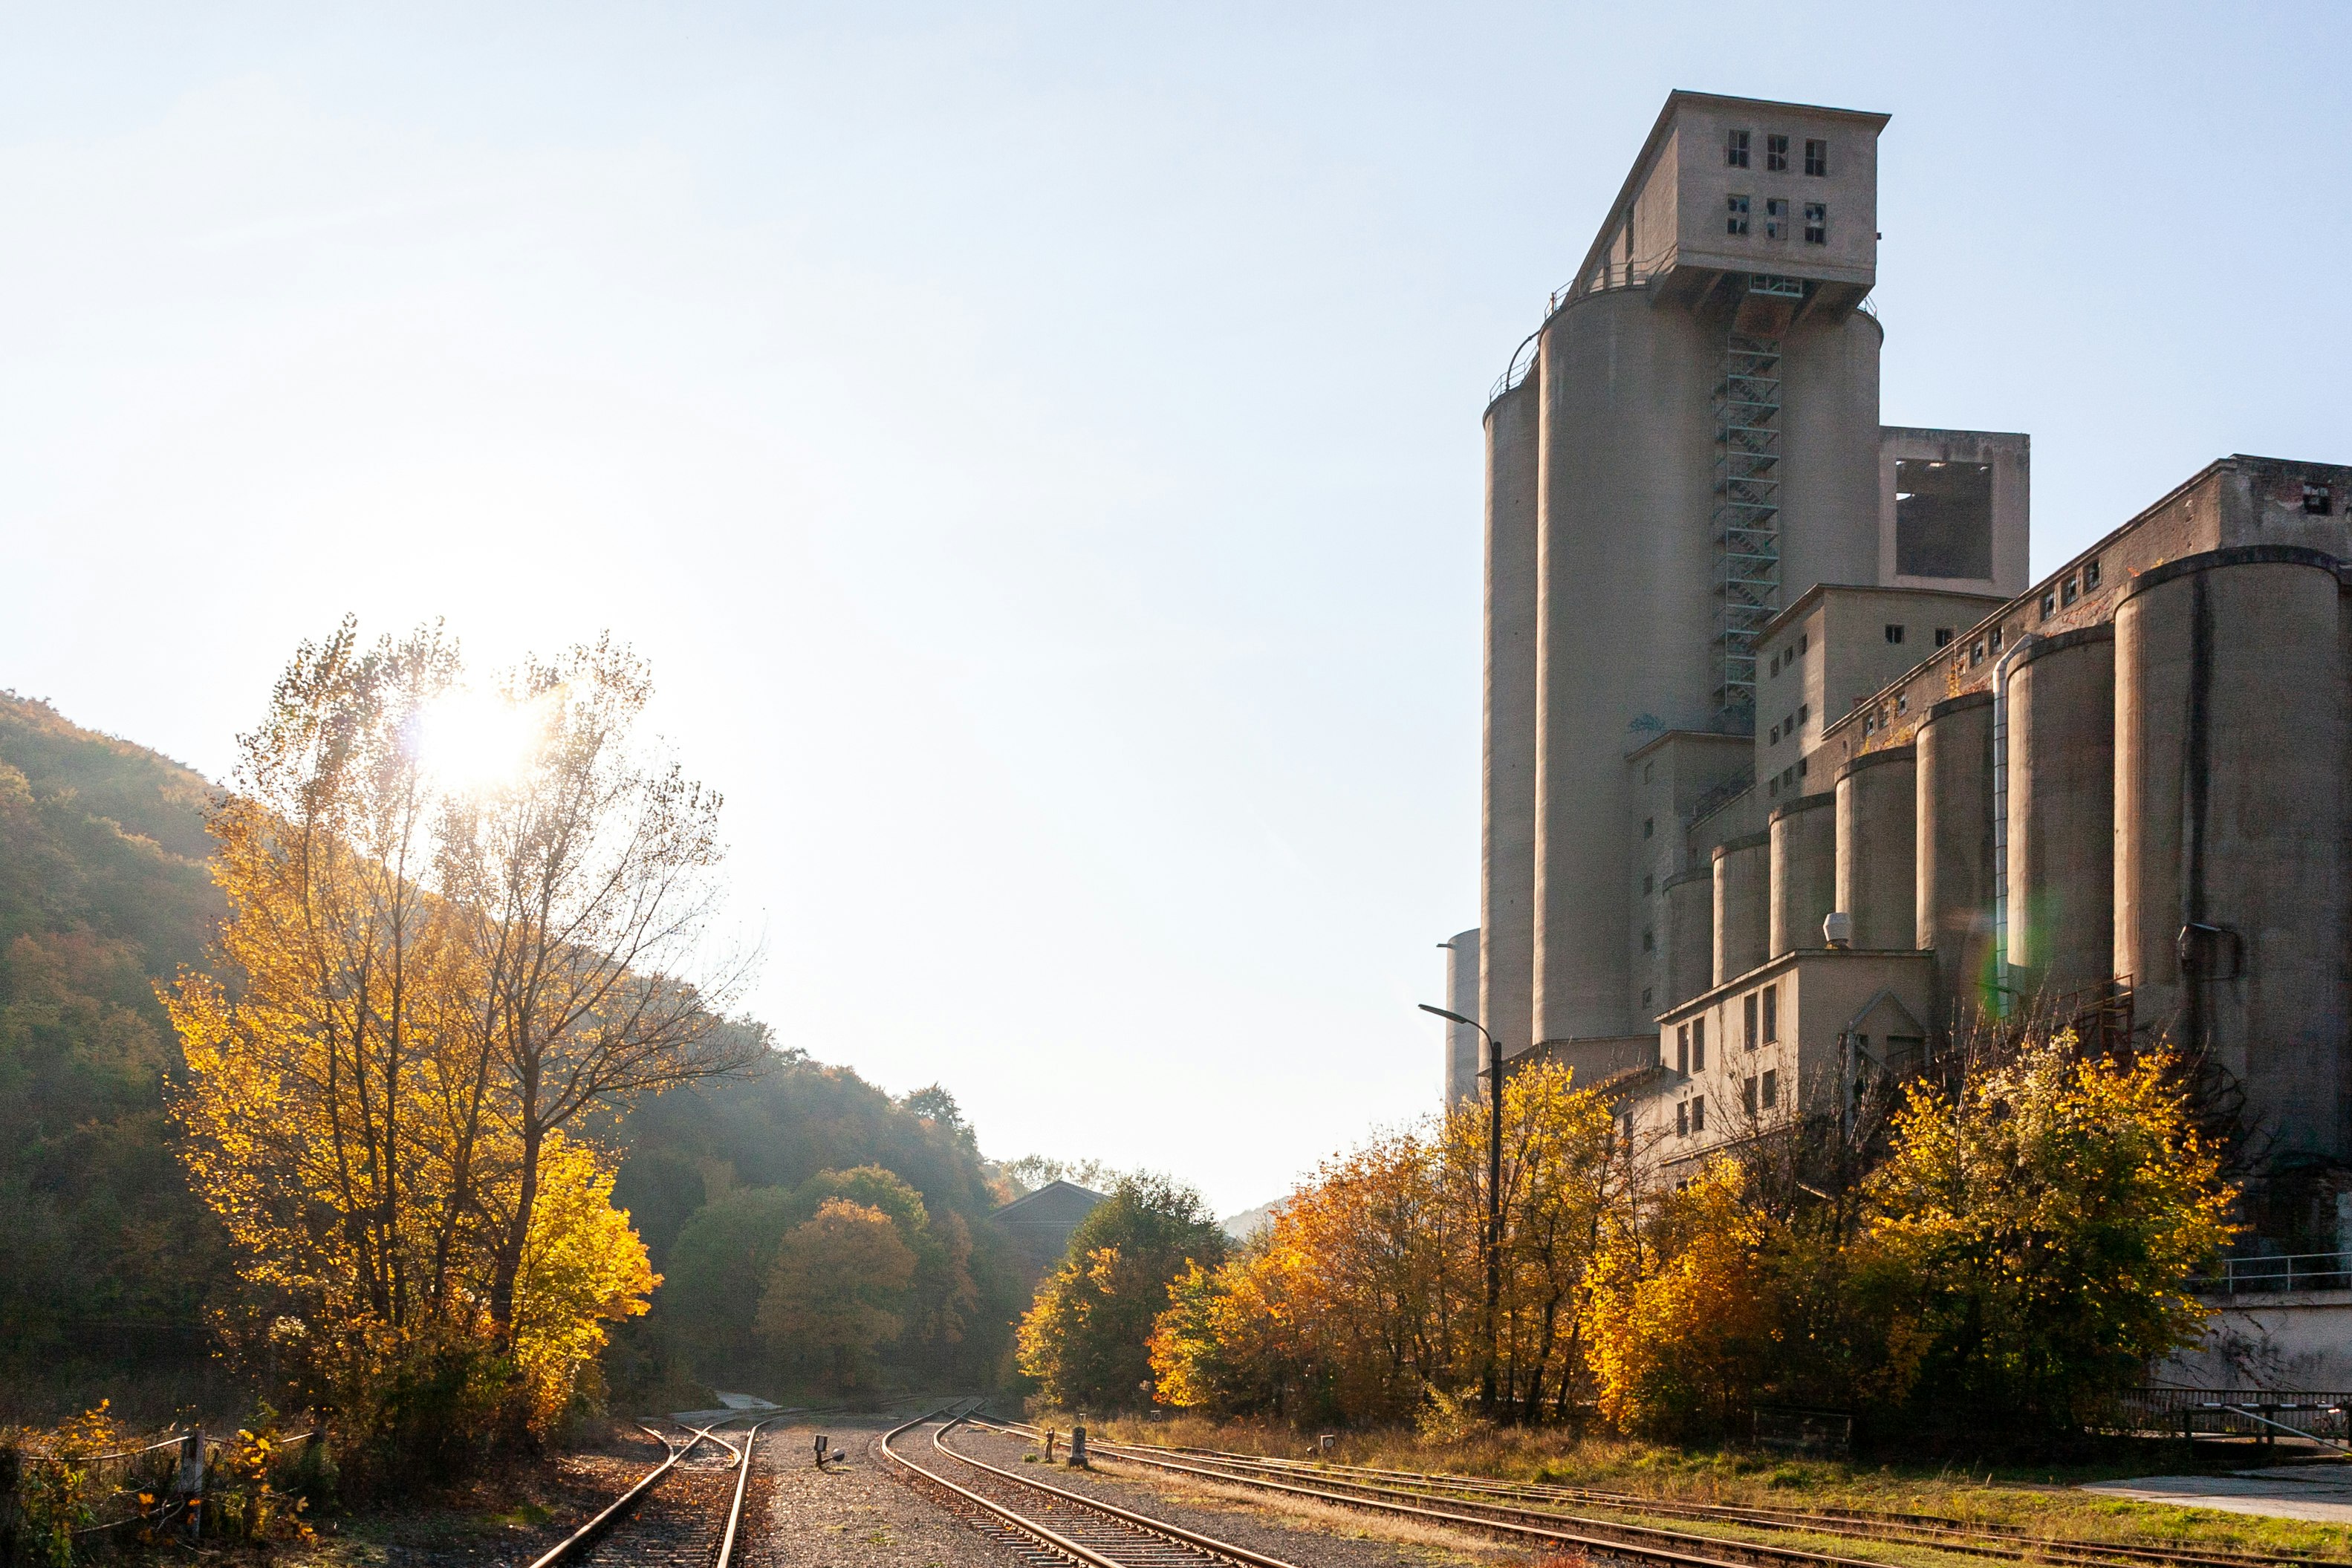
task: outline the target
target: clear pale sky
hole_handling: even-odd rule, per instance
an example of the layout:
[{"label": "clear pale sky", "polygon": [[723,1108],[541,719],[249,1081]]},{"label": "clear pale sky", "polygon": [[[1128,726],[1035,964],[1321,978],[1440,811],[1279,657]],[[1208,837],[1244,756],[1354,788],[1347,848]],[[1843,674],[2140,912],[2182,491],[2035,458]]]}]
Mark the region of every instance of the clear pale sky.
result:
[{"label": "clear pale sky", "polygon": [[2031,432],[2037,571],[2229,451],[2345,460],[2352,11],[2343,6],[1148,6],[567,5],[0,8],[0,684],[220,776],[293,643],[355,611],[371,632],[443,616],[486,664],[614,629],[655,663],[661,728],[729,800],[736,915],[769,953],[752,1008],[787,1040],[900,1092],[938,1079],[961,1100],[992,1155],[1047,1153],[1174,1170],[1230,1211],[1273,1197],[1325,1154],[1428,1110],[1438,1094],[1441,939],[1476,920],[1480,414],[1488,385],[1576,263],[1667,91],[1676,87],[1881,110],[1885,421]]}]

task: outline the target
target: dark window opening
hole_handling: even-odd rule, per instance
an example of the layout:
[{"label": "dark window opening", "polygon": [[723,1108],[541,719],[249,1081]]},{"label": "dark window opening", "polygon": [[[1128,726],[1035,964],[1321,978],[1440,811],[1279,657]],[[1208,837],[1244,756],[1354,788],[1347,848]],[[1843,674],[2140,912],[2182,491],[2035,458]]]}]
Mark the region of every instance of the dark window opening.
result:
[{"label": "dark window opening", "polygon": [[1642,941],[1642,950],[1645,953],[1653,952],[1654,948],[1654,938],[1653,930],[1643,930]]},{"label": "dark window opening", "polygon": [[1801,705],[1798,713],[1798,721],[1801,727],[1809,722],[1810,716],[1809,705]]},{"label": "dark window opening", "polygon": [[1934,642],[1936,647],[1941,648],[1948,644],[1954,640],[1955,631],[1951,628],[1939,627],[1935,630]]},{"label": "dark window opening", "polygon": [[1906,576],[1980,579],[1991,577],[1991,465],[1901,458],[1896,462],[1896,571]]},{"label": "dark window opening", "polygon": [[1801,758],[1797,766],[1798,774],[1801,779],[1806,773],[1809,767],[1809,759]]},{"label": "dark window opening", "polygon": [[1645,896],[1651,894],[1654,890],[1654,875],[1645,873],[1643,882],[1643,892]]},{"label": "dark window opening", "polygon": [[1981,663],[1985,655],[1986,650],[1984,640],[1979,639],[1971,647],[1969,654],[1969,662],[1972,667]]},{"label": "dark window opening", "polygon": [[1790,138],[1784,134],[1769,134],[1767,138],[1767,169],[1772,172],[1786,172],[1789,162]]},{"label": "dark window opening", "polygon": [[1762,1039],[1767,1043],[1776,1042],[1778,1039],[1777,1027],[1777,986],[1768,986],[1761,991]]},{"label": "dark window opening", "polygon": [[1641,1005],[1646,1013],[1653,1006],[1653,989],[1645,987],[1642,993]]},{"label": "dark window opening", "polygon": [[1691,1114],[1690,1121],[1692,1133],[1703,1133],[1705,1129],[1705,1102],[1703,1096],[1695,1096],[1689,1103]]},{"label": "dark window opening", "polygon": [[2330,516],[2333,510],[2331,486],[2306,483],[2302,486],[2303,509],[2305,515]]},{"label": "dark window opening", "polygon": [[1747,235],[1749,232],[1750,198],[1745,194],[1732,194],[1727,197],[1727,221],[1726,233],[1730,235]]},{"label": "dark window opening", "polygon": [[1676,1104],[1676,1132],[1678,1136],[1687,1136],[1690,1129],[1689,1106],[1687,1102]]},{"label": "dark window opening", "polygon": [[1757,994],[1750,992],[1743,999],[1742,1012],[1743,1025],[1743,1042],[1746,1049],[1752,1051],[1757,1047],[1759,1025],[1759,999]]},{"label": "dark window opening", "polygon": [[1654,830],[1654,818],[1645,818],[1643,828],[1643,835],[1645,840],[1653,838]]},{"label": "dark window opening", "polygon": [[1887,623],[1885,627],[1885,641],[1890,644],[1902,644],[1905,640],[1905,626],[1895,623]]},{"label": "dark window opening", "polygon": [[1805,162],[1804,172],[1810,176],[1825,176],[1828,172],[1827,142],[1822,140],[1808,139],[1805,143]]},{"label": "dark window opening", "polygon": [[1826,204],[1809,203],[1804,204],[1804,241],[1809,244],[1825,245],[1827,235]]},{"label": "dark window opening", "polygon": [[1761,1104],[1767,1110],[1776,1107],[1777,1100],[1777,1070],[1768,1070],[1761,1076]]},{"label": "dark window opening", "polygon": [[1774,240],[1785,240],[1787,236],[1788,202],[1780,198],[1768,198],[1766,202],[1766,237]]},{"label": "dark window opening", "polygon": [[2094,560],[2086,563],[2083,569],[2083,578],[2084,589],[2086,593],[2094,591],[2099,587],[2101,580],[2100,562]]},{"label": "dark window opening", "polygon": [[1777,798],[1780,787],[1780,779],[1776,776],[1768,780],[1768,798]]},{"label": "dark window opening", "polygon": [[1690,1026],[1685,1023],[1677,1029],[1675,1069],[1678,1073],[1687,1073],[1690,1069]]},{"label": "dark window opening", "polygon": [[1801,632],[1797,651],[1801,656],[1808,651],[1809,634]]},{"label": "dark window opening", "polygon": [[1784,789],[1793,789],[1795,781],[1795,768],[1783,769],[1782,783]]},{"label": "dark window opening", "polygon": [[1997,655],[2002,648],[2004,632],[2002,628],[1997,627],[1990,633],[1989,644],[1990,652]]},{"label": "dark window opening", "polygon": [[1690,1070],[1695,1072],[1705,1071],[1706,1049],[1706,1019],[1701,1017],[1693,1020],[1692,1025]]},{"label": "dark window opening", "polygon": [[1748,1116],[1754,1117],[1758,1111],[1758,1085],[1756,1078],[1752,1075],[1744,1079],[1742,1086],[1743,1109]]},{"label": "dark window opening", "polygon": [[1730,130],[1727,137],[1727,162],[1729,167],[1749,168],[1750,132],[1746,130]]},{"label": "dark window opening", "polygon": [[2056,596],[2054,592],[2045,592],[2042,596],[2041,603],[2041,615],[2045,621],[2056,612]]},{"label": "dark window opening", "polygon": [[2078,596],[2078,584],[2076,577],[2071,574],[2062,582],[2060,592],[2062,605],[2071,605],[2075,602]]}]

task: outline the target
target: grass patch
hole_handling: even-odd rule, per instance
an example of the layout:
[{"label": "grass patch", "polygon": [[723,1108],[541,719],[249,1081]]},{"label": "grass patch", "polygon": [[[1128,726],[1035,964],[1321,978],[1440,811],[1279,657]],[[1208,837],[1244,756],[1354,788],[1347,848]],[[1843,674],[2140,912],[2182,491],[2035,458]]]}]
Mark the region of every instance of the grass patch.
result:
[{"label": "grass patch", "polygon": [[[1685,1448],[1611,1437],[1578,1437],[1559,1429],[1489,1429],[1454,1442],[1432,1443],[1408,1429],[1338,1432],[1328,1458],[1338,1463],[1553,1483],[1679,1501],[1928,1514],[2017,1529],[2034,1536],[2143,1545],[2192,1543],[2200,1547],[2352,1562],[2352,1531],[2343,1526],[2137,1501],[2072,1490],[2083,1482],[2158,1474],[2219,1472],[2291,1461],[2294,1451],[2231,1445],[2123,1439],[2063,1463],[1902,1464],[1801,1460],[1728,1448]],[[1180,1416],[1151,1420],[1111,1420],[1089,1427],[1108,1440],[1205,1447],[1296,1459],[1315,1458],[1319,1433],[1265,1423],[1223,1423]],[[1797,1545],[1917,1568],[1943,1568],[1967,1561],[1923,1545],[1782,1531],[1758,1532],[1716,1523],[1642,1516],[1636,1505],[1609,1515],[1687,1532]],[[1066,1428],[1068,1417],[1038,1417]]]}]

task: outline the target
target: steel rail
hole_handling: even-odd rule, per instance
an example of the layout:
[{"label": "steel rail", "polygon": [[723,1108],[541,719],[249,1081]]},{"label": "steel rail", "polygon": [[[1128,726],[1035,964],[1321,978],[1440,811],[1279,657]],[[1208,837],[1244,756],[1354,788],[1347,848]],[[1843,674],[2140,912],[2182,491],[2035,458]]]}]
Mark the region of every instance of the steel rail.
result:
[{"label": "steel rail", "polygon": [[[931,1435],[932,1448],[941,1455],[1022,1487],[1108,1518],[1131,1530],[1167,1540],[1249,1568],[1294,1568],[1282,1560],[1122,1508],[1104,1500],[1032,1479],[947,1448],[941,1438],[970,1412],[955,1416]],[[891,1441],[910,1428],[947,1414],[945,1407],[908,1421],[883,1436],[880,1451],[906,1469],[951,1491],[1046,1546],[1092,1568],[1132,1568],[1058,1532],[1003,1503],[963,1486],[892,1448]]]},{"label": "steel rail", "polygon": [[[1543,1483],[1502,1482],[1484,1478],[1322,1463],[1205,1449],[1170,1448],[1221,1465],[1293,1474],[1391,1478],[1441,1491],[1575,1501],[1627,1512],[1648,1513],[1923,1545],[1956,1553],[2018,1561],[2031,1558],[2086,1563],[2144,1563],[2183,1568],[2277,1568],[2305,1563],[2305,1559],[2195,1548],[2184,1549],[2034,1536],[2017,1527],[1975,1524],[1941,1516],[1874,1513],[1864,1511],[1775,1509],[1753,1505],[1707,1504]],[[1097,1446],[1112,1454],[1143,1446],[1108,1443]]]},{"label": "steel rail", "polygon": [[746,1495],[759,1433],[763,1427],[774,1423],[771,1416],[754,1424],[746,1435],[740,1457],[733,1495],[713,1568],[730,1568],[730,1558],[738,1535],[740,1519]]},{"label": "steel rail", "polygon": [[1788,1568],[1888,1568],[1885,1564],[1820,1552],[1794,1552],[1638,1526],[1618,1525],[1598,1521],[1572,1521],[1610,1533],[1595,1535],[1523,1522],[1526,1518],[1560,1518],[1528,1511],[1517,1520],[1496,1519],[1306,1487],[1263,1479],[1239,1477],[1168,1459],[1138,1456],[1126,1445],[1093,1445],[1089,1447],[1131,1462],[1204,1479],[1310,1499],[1317,1501],[1399,1515],[1517,1538],[1572,1546],[1611,1556],[1673,1568],[1735,1568],[1728,1559],[1681,1550],[1682,1546],[1742,1549]]},{"label": "steel rail", "polygon": [[711,1434],[721,1422],[694,1430],[687,1441],[673,1448],[667,1436],[639,1423],[641,1428],[662,1441],[668,1451],[664,1460],[574,1532],[533,1561],[528,1568],[552,1568],[592,1545],[623,1512],[653,1487],[688,1454],[706,1440],[719,1441],[722,1448],[728,1447],[722,1440],[711,1438]]},{"label": "steel rail", "polygon": [[[1328,1483],[1381,1494],[1426,1497],[1446,1491],[1474,1495],[1452,1500],[1519,1517],[1564,1521],[1617,1531],[1648,1528],[1541,1511],[1507,1509],[1475,1500],[1475,1494],[1579,1501],[1622,1512],[1656,1514],[1917,1545],[1965,1555],[2089,1563],[2143,1563],[2179,1568],[2305,1568],[2310,1559],[2035,1537],[2013,1527],[1978,1526],[1937,1516],[1874,1515],[1856,1511],[1811,1511],[1681,1502],[1582,1489],[1234,1454],[1213,1449],[1097,1442],[1095,1450],[1142,1465],[1180,1469],[1246,1486],[1277,1486],[1262,1479],[1265,1473],[1322,1478]],[[1683,1537],[1726,1548],[1812,1561],[1841,1561],[1719,1538]],[[1352,1480],[1351,1476],[1388,1477],[1418,1483],[1425,1491]],[[1160,1457],[1183,1454],[1216,1469],[1194,1469]],[[1024,1423],[997,1423],[1008,1430],[1036,1431]],[[1360,1500],[1345,1494],[1320,1494],[1336,1502]]]}]

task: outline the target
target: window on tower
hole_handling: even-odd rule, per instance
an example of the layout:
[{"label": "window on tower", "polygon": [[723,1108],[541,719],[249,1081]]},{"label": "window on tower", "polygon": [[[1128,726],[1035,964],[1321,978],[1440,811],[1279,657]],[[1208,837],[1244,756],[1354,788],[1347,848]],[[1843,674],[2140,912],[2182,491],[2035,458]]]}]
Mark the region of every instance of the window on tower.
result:
[{"label": "window on tower", "polygon": [[1750,131],[1747,130],[1729,130],[1727,136],[1727,166],[1745,169],[1749,166]]},{"label": "window on tower", "polygon": [[1805,162],[1804,172],[1810,176],[1825,176],[1828,172],[1827,142],[1823,140],[1807,139],[1805,145]]},{"label": "window on tower", "polygon": [[1769,134],[1767,138],[1767,169],[1771,172],[1785,172],[1789,165],[1790,138],[1784,134]]},{"label": "window on tower", "polygon": [[1804,242],[1810,244],[1825,246],[1827,235],[1826,204],[1809,203],[1804,204]]},{"label": "window on tower", "polygon": [[1786,240],[1787,235],[1788,202],[1781,198],[1767,198],[1766,237],[1775,240]]},{"label": "window on tower", "polygon": [[1736,193],[1727,196],[1727,225],[1726,233],[1730,235],[1744,236],[1750,233],[1750,200],[1749,195]]}]

